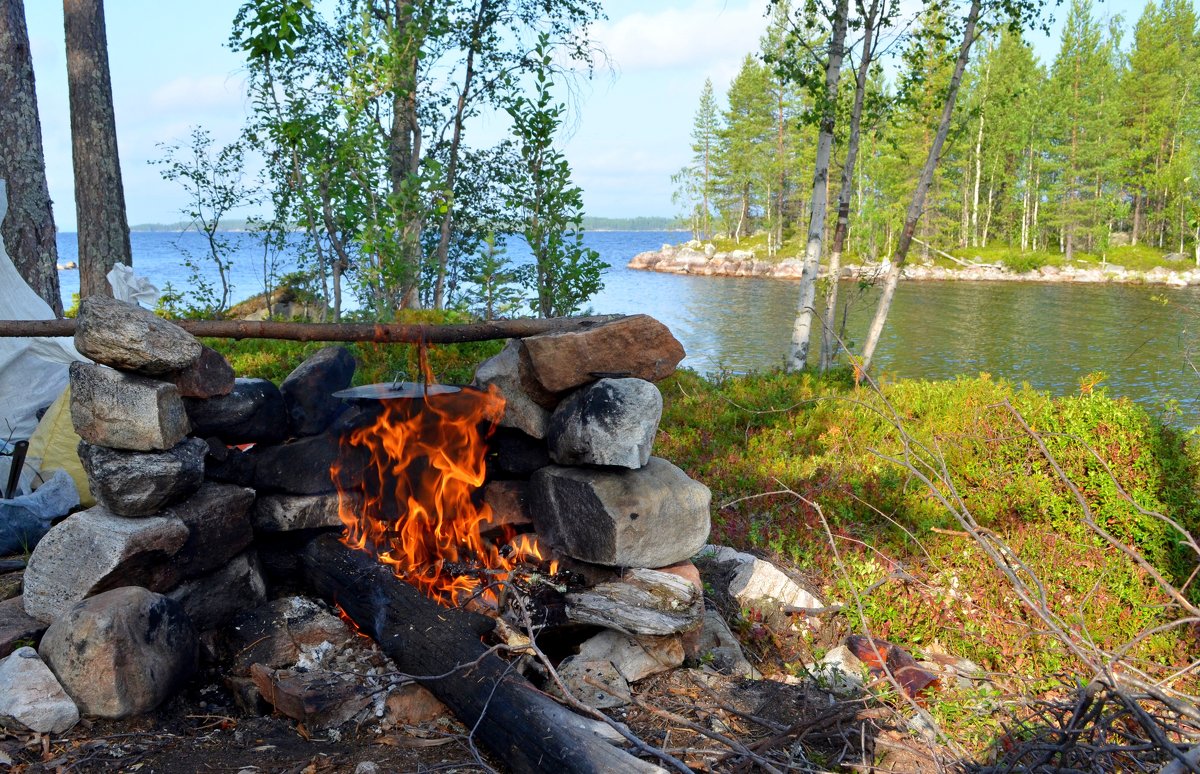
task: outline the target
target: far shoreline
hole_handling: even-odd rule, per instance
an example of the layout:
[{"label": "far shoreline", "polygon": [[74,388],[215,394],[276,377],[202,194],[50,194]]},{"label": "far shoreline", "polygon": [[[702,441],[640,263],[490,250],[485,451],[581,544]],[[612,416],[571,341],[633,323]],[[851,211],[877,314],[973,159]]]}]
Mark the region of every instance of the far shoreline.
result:
[{"label": "far shoreline", "polygon": [[[1200,286],[1200,267],[1190,266],[1177,270],[1159,267],[1147,270],[1132,270],[1116,264],[1089,267],[1048,265],[1035,270],[1019,272],[992,265],[985,265],[951,268],[929,264],[911,263],[905,265],[901,277],[905,280],[930,281],[1019,282],[1047,284],[1138,284],[1184,288]],[[659,249],[636,254],[627,264],[628,269],[706,277],[755,278],[798,281],[802,273],[802,259],[758,260],[749,249],[717,253],[711,244],[703,245],[694,240],[682,245],[664,245]],[[887,264],[844,264],[839,271],[840,280],[866,280],[882,277],[888,268]],[[828,277],[828,266],[821,266],[820,277]]]}]

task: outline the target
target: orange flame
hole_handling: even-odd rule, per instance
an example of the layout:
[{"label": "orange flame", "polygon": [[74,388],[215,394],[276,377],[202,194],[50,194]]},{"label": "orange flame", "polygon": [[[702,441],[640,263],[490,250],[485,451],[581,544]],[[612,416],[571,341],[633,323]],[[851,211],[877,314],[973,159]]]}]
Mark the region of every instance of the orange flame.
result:
[{"label": "orange flame", "polygon": [[351,431],[342,441],[340,458],[331,471],[339,492],[339,516],[347,528],[343,541],[353,548],[368,551],[403,579],[443,605],[453,605],[474,595],[495,604],[495,589],[519,562],[543,558],[535,540],[522,536],[514,544],[511,527],[501,532],[498,545],[482,536],[492,523],[492,509],[477,495],[485,480],[486,438],[504,411],[504,399],[493,386],[486,392],[470,389],[440,394],[427,393],[420,399],[383,400],[381,414],[373,424]]}]

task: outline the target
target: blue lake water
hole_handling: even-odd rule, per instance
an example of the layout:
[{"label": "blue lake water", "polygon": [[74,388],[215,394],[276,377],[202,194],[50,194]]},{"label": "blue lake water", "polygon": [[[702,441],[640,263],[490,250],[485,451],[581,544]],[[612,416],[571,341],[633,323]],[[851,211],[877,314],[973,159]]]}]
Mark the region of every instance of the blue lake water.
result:
[{"label": "blue lake water", "polygon": [[[1101,370],[1110,394],[1129,396],[1157,413],[1173,402],[1179,409],[1174,421],[1187,426],[1200,425],[1200,371],[1200,293],[1200,288],[1167,288],[1159,286],[944,282],[901,283],[876,360],[882,374],[903,378],[944,379],[983,372],[1060,394],[1076,392],[1081,376]],[[798,285],[792,281],[745,278],[698,277],[627,270],[624,265],[634,254],[687,238],[678,232],[589,232],[584,239],[609,265],[603,290],[591,303],[595,313],[648,313],[670,326],[687,351],[686,365],[703,372],[747,372],[780,366],[787,353]],[[135,232],[131,235],[135,271],[162,287],[188,288],[188,272],[180,248],[202,253],[202,241],[198,234]],[[240,247],[233,260],[234,299],[240,300],[262,290],[262,255],[248,234],[229,234]],[[861,338],[878,293],[847,284],[840,296],[851,300],[847,331],[851,345]],[[60,262],[77,259],[75,233],[59,234]],[[77,272],[59,272],[65,303],[78,288]],[[522,244],[510,244],[509,255],[517,262],[530,260]]]}]

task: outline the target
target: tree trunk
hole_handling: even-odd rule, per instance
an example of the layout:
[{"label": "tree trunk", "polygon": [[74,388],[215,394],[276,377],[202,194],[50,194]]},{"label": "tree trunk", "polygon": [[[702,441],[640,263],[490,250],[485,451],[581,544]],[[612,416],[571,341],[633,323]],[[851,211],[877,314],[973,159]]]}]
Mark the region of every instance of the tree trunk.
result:
[{"label": "tree trunk", "polygon": [[132,265],[131,251],[117,143],[102,0],[63,0],[77,223],[81,299],[93,295],[111,296],[112,292],[105,275],[118,263]]},{"label": "tree trunk", "polygon": [[0,138],[0,179],[7,181],[7,214],[0,229],[5,250],[20,274],[35,292],[48,303],[58,317],[63,313],[57,269],[56,233],[46,179],[40,122],[36,100],[34,74],[22,0],[0,0]]},{"label": "tree trunk", "polygon": [[861,120],[869,71],[874,52],[874,28],[880,8],[880,0],[874,0],[863,19],[864,32],[860,62],[856,75],[854,99],[849,122],[847,148],[841,178],[836,225],[831,247],[829,266],[829,282],[823,314],[820,360],[820,370],[824,372],[830,369],[837,355],[839,344],[835,329],[841,259],[848,232],[849,213],[853,189],[854,175],[861,134]]},{"label": "tree trunk", "polygon": [[400,306],[404,308],[418,308],[421,261],[420,235],[424,224],[419,196],[411,182],[418,171],[421,149],[421,132],[417,114],[417,68],[421,41],[412,21],[413,0],[392,0],[390,9],[392,73],[392,121],[389,137],[388,171],[392,194],[399,204],[401,221],[398,225],[402,283],[400,290]]},{"label": "tree trunk", "polygon": [[808,237],[800,284],[800,290],[787,367],[790,372],[806,368],[811,335],[817,278],[824,238],[828,189],[828,175],[836,116],[836,104],[848,17],[848,0],[838,0],[834,14],[826,71],[824,100],[813,178]]},{"label": "tree trunk", "polygon": [[931,146],[907,212],[905,221],[874,317],[869,328],[858,368],[860,373],[865,373],[869,368],[883,329],[915,230],[924,208],[925,199],[931,185],[942,148],[949,131],[958,92],[975,37],[975,31],[982,0],[972,0],[954,70],[950,82],[937,133]]}]

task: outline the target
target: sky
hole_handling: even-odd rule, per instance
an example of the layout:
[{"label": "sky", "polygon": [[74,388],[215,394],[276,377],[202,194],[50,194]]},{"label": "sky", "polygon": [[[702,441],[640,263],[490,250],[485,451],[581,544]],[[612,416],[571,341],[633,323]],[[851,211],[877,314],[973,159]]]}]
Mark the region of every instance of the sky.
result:
[{"label": "sky", "polygon": [[[584,196],[586,214],[610,217],[675,215],[670,177],[689,161],[691,123],[705,79],[711,78],[720,98],[747,53],[755,51],[766,24],[767,0],[603,0],[608,20],[597,24],[593,35],[607,52],[612,65],[581,84],[572,105],[576,108],[562,144]],[[186,199],[178,185],[163,181],[152,161],[163,156],[163,145],[183,140],[193,125],[206,127],[220,144],[235,140],[248,114],[241,57],[225,45],[239,0],[107,0],[106,18],[114,107],[129,224],[177,222]],[[25,1],[50,189],[58,229],[72,232],[76,226],[61,2],[50,0]],[[1124,14],[1128,28],[1141,12],[1145,0],[1108,0],[1099,5],[1098,15]],[[1030,35],[1043,62],[1053,58],[1065,8],[1051,10],[1057,20],[1050,36]]]}]

